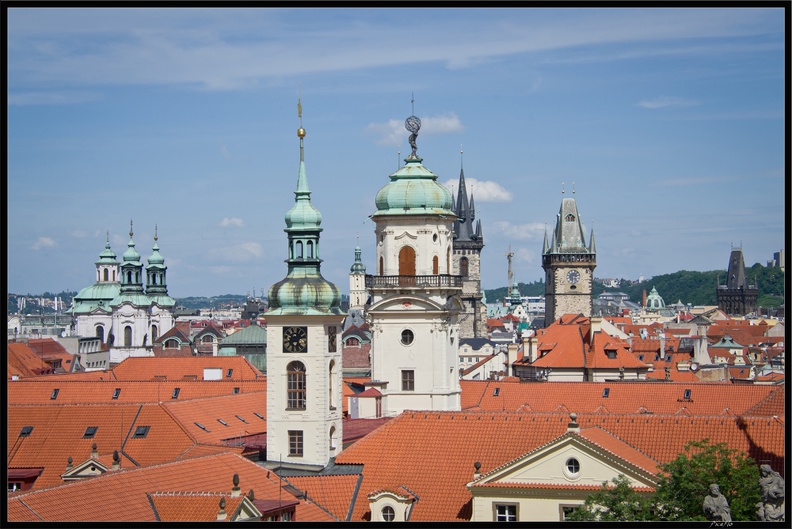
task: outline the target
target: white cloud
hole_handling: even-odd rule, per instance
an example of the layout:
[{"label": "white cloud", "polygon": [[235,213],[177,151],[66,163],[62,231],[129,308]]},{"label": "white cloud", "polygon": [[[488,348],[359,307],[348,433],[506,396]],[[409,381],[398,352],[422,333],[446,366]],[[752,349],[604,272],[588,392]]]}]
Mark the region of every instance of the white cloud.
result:
[{"label": "white cloud", "polygon": [[507,239],[514,240],[543,240],[545,231],[545,224],[536,222],[535,223],[513,224],[508,221],[497,221],[492,224],[495,233],[502,233]]},{"label": "white cloud", "polygon": [[88,236],[88,235],[85,231],[81,230],[73,230],[68,234],[72,237],[77,238],[84,238]]},{"label": "white cloud", "polygon": [[[510,202],[514,195],[495,181],[480,181],[473,178],[466,178],[468,196],[473,195],[475,202]],[[444,186],[455,193],[458,191],[455,186],[458,184],[458,180],[450,179],[443,183]]]},{"label": "white cloud", "polygon": [[696,106],[700,104],[698,101],[675,97],[664,96],[660,96],[653,99],[644,100],[637,103],[637,106],[649,109],[655,109],[673,107],[683,107]]},{"label": "white cloud", "polygon": [[244,227],[245,223],[243,219],[239,218],[232,218],[226,217],[221,220],[219,225],[222,227]]},{"label": "white cloud", "polygon": [[213,256],[217,259],[225,262],[244,263],[253,262],[261,258],[264,254],[262,245],[255,242],[248,242],[225,248],[217,248],[212,251]]},{"label": "white cloud", "polygon": [[[385,123],[372,123],[367,126],[365,130],[366,134],[375,137],[378,144],[395,146],[402,145],[405,141],[406,130],[404,124],[404,120],[392,119]],[[464,127],[456,114],[452,112],[444,115],[424,117],[421,117],[421,127],[418,135],[444,134],[464,131]]]},{"label": "white cloud", "polygon": [[57,244],[52,238],[46,237],[39,237],[35,243],[30,247],[34,250],[38,251],[44,248],[48,248],[56,246]]}]

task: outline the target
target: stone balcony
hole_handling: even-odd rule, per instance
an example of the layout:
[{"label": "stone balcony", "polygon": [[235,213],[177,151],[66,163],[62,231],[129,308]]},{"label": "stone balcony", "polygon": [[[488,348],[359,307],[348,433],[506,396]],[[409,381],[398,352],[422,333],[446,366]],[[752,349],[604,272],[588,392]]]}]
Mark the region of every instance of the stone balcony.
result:
[{"label": "stone balcony", "polygon": [[369,289],[397,289],[412,288],[417,289],[436,288],[445,289],[462,287],[462,276],[443,274],[436,275],[366,275],[365,280],[365,286]]}]

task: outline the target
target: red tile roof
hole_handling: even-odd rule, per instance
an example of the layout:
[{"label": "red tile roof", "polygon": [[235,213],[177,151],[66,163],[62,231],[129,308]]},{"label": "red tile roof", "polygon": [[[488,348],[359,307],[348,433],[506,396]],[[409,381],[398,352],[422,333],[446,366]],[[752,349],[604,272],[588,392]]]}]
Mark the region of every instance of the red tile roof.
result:
[{"label": "red tile roof", "polygon": [[[195,399],[182,402],[170,402],[164,403],[165,408],[198,443],[205,444],[226,445],[241,444],[245,438],[265,434],[267,429],[267,422],[256,415],[256,413],[266,418],[266,393],[256,393],[240,394],[217,397]],[[195,424],[203,425],[204,430]]]},{"label": "red tile roof", "polygon": [[[281,488],[281,482],[274,473],[241,456],[229,452],[215,455],[108,474],[82,482],[68,484],[51,489],[19,495],[9,500],[9,513],[20,513],[19,517],[11,520],[30,518],[23,515],[23,508],[36,513],[45,521],[155,521],[154,511],[148,498],[148,493],[159,492],[230,492],[232,485],[232,476],[236,473],[239,477],[239,485],[244,495],[252,489],[257,499],[284,499],[291,502],[296,499],[286,490]],[[301,500],[296,510],[296,520],[301,521],[334,521],[333,517],[310,500]]]},{"label": "red tile roof", "polygon": [[223,521],[230,521],[232,516],[243,501],[244,496],[231,497],[230,491],[219,493],[196,492],[180,493],[172,493],[156,492],[148,494],[149,498],[158,521],[169,522],[216,522],[220,506],[221,499],[225,499],[225,509],[226,517]]},{"label": "red tile roof", "polygon": [[[215,356],[207,357],[197,356],[189,358],[130,357],[118,364],[113,370],[115,377],[119,380],[150,380],[155,377],[164,376],[169,380],[182,379],[186,376],[194,375],[199,379],[203,379],[205,368],[221,368],[223,379],[240,380],[253,380],[264,375],[243,356]],[[225,376],[230,368],[232,372],[230,377]]]},{"label": "red tile roof", "polygon": [[347,521],[351,512],[350,508],[355,501],[366,501],[360,495],[356,496],[357,488],[363,476],[359,474],[341,475],[290,476],[283,479],[291,484],[303,493],[308,493],[308,498],[331,513],[336,518],[341,521]]},{"label": "red tile roof", "polygon": [[[763,385],[735,385],[730,383],[624,382],[521,382],[499,381],[473,381],[461,380],[461,405],[463,410],[553,412],[561,405],[578,413],[593,413],[603,405],[611,414],[622,414],[637,413],[642,407],[655,414],[673,415],[685,406],[693,415],[721,415],[726,408],[736,415],[744,414],[776,391],[783,393],[783,386]],[[685,389],[691,389],[691,400],[684,400]],[[602,396],[608,387],[608,397]],[[499,388],[497,396],[494,391]]]}]

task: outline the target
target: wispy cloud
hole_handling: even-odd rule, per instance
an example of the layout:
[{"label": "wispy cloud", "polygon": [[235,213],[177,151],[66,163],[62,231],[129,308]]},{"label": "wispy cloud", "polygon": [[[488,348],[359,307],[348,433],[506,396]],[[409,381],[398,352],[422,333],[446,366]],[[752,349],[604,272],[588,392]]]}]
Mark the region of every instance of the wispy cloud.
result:
[{"label": "wispy cloud", "polygon": [[[404,142],[405,132],[404,120],[392,119],[384,123],[371,123],[366,127],[365,132],[368,136],[373,136],[378,144],[385,145],[398,146]],[[452,112],[447,114],[436,116],[429,116],[421,119],[421,127],[418,135],[444,134],[460,132],[464,130],[464,127],[456,114]]]},{"label": "wispy cloud", "polygon": [[244,227],[245,223],[243,219],[239,218],[233,218],[225,217],[220,221],[219,226],[224,227]]},{"label": "wispy cloud", "polygon": [[[513,198],[513,194],[498,183],[493,181],[480,181],[473,178],[466,178],[467,190],[468,194],[473,196],[476,202],[510,202]],[[449,190],[455,190],[458,180],[449,179],[442,184]]]},{"label": "wispy cloud", "polygon": [[32,249],[37,251],[46,248],[54,247],[58,244],[50,237],[39,237],[35,243],[31,247]]},{"label": "wispy cloud", "polygon": [[649,109],[656,109],[674,107],[685,107],[696,106],[701,103],[697,101],[676,97],[664,96],[660,96],[653,99],[648,99],[640,101],[636,106]]},{"label": "wispy cloud", "polygon": [[514,240],[543,240],[545,229],[545,224],[536,222],[535,223],[513,224],[508,221],[495,221],[492,226],[495,232],[503,234],[507,239]]},{"label": "wispy cloud", "polygon": [[231,247],[221,248],[215,248],[212,252],[213,257],[219,260],[227,262],[244,263],[252,262],[262,257],[264,253],[262,244],[254,242],[246,242]]}]

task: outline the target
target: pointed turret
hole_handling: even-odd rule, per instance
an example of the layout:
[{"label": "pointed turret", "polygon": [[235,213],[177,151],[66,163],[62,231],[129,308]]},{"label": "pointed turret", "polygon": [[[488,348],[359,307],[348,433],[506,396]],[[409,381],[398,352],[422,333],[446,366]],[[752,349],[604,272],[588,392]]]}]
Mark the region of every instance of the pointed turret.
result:
[{"label": "pointed turret", "polygon": [[155,226],[154,242],[151,255],[147,258],[148,264],[146,267],[147,280],[146,289],[146,293],[152,301],[157,303],[162,306],[173,307],[176,303],[174,299],[167,295],[167,290],[166,273],[167,269],[164,258],[159,252],[157,226]]},{"label": "pointed turret", "polygon": [[592,226],[590,237],[589,246],[589,252],[592,253],[596,253],[596,247],[595,245],[594,230]]},{"label": "pointed turret", "polygon": [[131,220],[130,225],[128,248],[122,256],[122,262],[120,266],[120,293],[110,304],[114,307],[126,302],[136,306],[150,306],[150,299],[144,294],[143,281],[143,265],[140,260],[142,258],[135,248],[135,244],[133,238],[133,225]]}]

